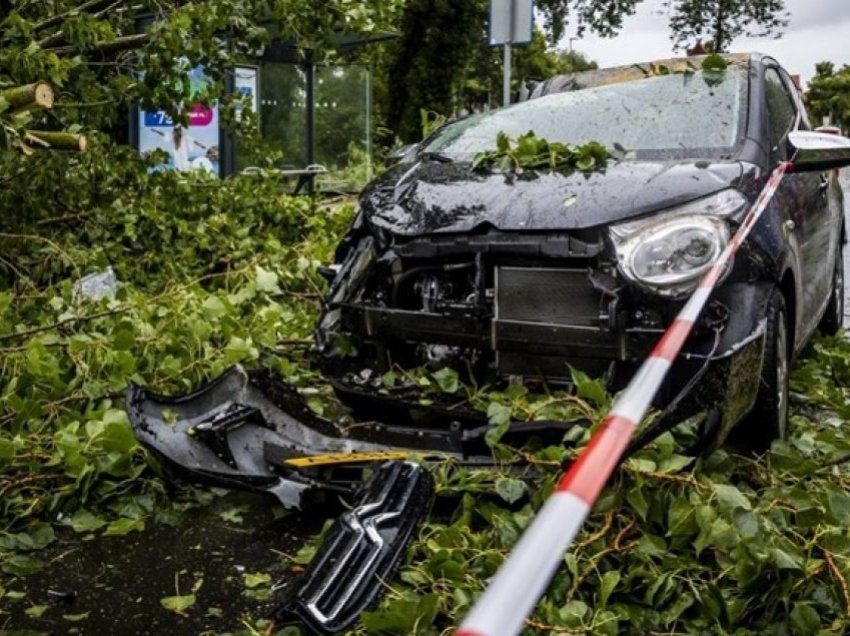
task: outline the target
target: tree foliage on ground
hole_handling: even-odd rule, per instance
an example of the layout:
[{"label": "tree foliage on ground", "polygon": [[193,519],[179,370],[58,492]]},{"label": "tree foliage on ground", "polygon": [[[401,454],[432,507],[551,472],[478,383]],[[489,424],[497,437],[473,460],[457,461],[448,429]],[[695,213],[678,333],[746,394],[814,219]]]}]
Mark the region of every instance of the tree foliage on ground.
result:
[{"label": "tree foliage on ground", "polygon": [[810,113],[819,125],[823,118],[829,118],[832,125],[839,126],[846,135],[850,129],[850,65],[845,65],[840,69],[836,70],[834,64],[830,62],[822,62],[816,65],[816,74],[809,84],[809,91],[806,96],[807,103]]},{"label": "tree foliage on ground", "polygon": [[[218,80],[243,51],[222,41],[222,33],[239,34],[245,44],[264,41],[269,35],[249,18],[262,5],[291,32],[316,43],[328,27],[349,14],[351,24],[368,30],[388,4],[328,2],[317,12],[315,2],[110,2],[2,2],[0,82],[8,86],[45,78],[58,88],[58,107],[32,123],[61,130],[77,125],[93,139],[87,154],[41,153],[26,158],[9,149],[0,152],[0,422],[0,613],[22,602],[16,578],[48,565],[47,551],[71,534],[102,540],[156,523],[179,524],[181,511],[200,500],[190,487],[168,489],[151,468],[150,458],[132,437],[122,407],[122,392],[129,379],[166,393],[187,393],[235,362],[265,366],[308,393],[314,409],[329,408],[330,395],[302,353],[320,306],[323,281],[315,273],[349,223],[354,209],[317,210],[309,200],[287,197],[271,174],[222,181],[200,174],[150,173],[155,160],[113,143],[97,129],[120,129],[125,108],[136,100],[160,107],[185,100],[182,78],[187,66],[205,62]],[[821,342],[795,373],[791,439],[757,460],[722,450],[699,460],[681,454],[693,438],[693,423],[662,438],[619,470],[527,627],[528,633],[785,633],[789,634],[846,633],[850,624],[850,546],[847,529],[850,519],[850,441],[844,424],[850,417],[850,343],[840,339]],[[410,371],[410,380],[433,400],[465,401],[488,413],[496,471],[465,470],[448,461],[434,467],[445,516],[432,518],[412,547],[383,604],[365,616],[361,633],[436,634],[458,623],[553,486],[564,462],[573,459],[612,402],[602,383],[576,373],[576,392],[531,393],[517,382],[492,392],[464,386],[447,370],[439,374]],[[512,419],[574,421],[561,444],[546,446],[534,439],[518,451],[499,442]],[[122,283],[113,296],[91,301],[74,289],[75,280],[110,266]],[[136,39],[131,9],[140,5],[157,12],[163,22]],[[188,611],[204,611],[206,589]],[[134,48],[145,42],[147,55],[139,60]],[[144,80],[132,72],[139,65],[147,71]]]},{"label": "tree foliage on ground", "polygon": [[789,24],[789,14],[786,10],[784,0],[666,0],[664,5],[670,12],[670,27],[675,48],[683,49],[699,41],[705,41],[711,44],[715,53],[726,52],[732,41],[740,36],[753,37],[780,37],[783,29]]}]

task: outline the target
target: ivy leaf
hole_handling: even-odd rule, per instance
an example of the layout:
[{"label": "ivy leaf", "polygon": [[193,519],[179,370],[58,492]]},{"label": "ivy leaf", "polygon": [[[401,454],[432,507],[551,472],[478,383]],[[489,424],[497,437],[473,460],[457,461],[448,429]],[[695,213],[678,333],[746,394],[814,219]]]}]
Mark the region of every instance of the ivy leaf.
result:
[{"label": "ivy leaf", "polygon": [[731,512],[737,508],[741,508],[745,510],[751,510],[752,506],[751,502],[741,492],[738,488],[732,485],[720,484],[713,484],[713,488],[716,494],[719,503],[722,509],[726,510]]},{"label": "ivy leaf", "polygon": [[44,562],[36,558],[22,554],[13,554],[0,561],[0,570],[8,574],[19,576],[26,576],[40,571],[44,566]]},{"label": "ivy leaf", "polygon": [[496,139],[496,148],[498,152],[503,154],[507,153],[510,149],[510,138],[507,133],[503,132],[498,132]]},{"label": "ivy leaf", "polygon": [[460,386],[457,372],[447,367],[432,374],[434,378],[443,392],[453,394],[457,392]]},{"label": "ivy leaf", "polygon": [[527,484],[522,480],[511,478],[501,477],[496,480],[495,489],[501,498],[509,504],[512,504],[519,500],[527,491]]},{"label": "ivy leaf", "polygon": [[245,587],[249,588],[253,588],[270,583],[272,577],[267,573],[243,573],[243,579]]},{"label": "ivy leaf", "polygon": [[265,269],[258,265],[256,268],[256,280],[257,290],[268,293],[277,293],[280,291],[278,279],[278,275],[274,272]]},{"label": "ivy leaf", "polygon": [[802,602],[795,603],[790,615],[791,623],[794,629],[794,633],[799,636],[812,636],[819,633],[821,629],[821,619],[816,609],[811,604]]},{"label": "ivy leaf", "polygon": [[512,420],[512,412],[511,408],[496,402],[491,402],[488,407],[487,412],[488,420],[490,427],[485,435],[486,443],[492,447],[497,444],[508,429]]},{"label": "ivy leaf", "polygon": [[361,616],[362,623],[367,630],[381,633],[404,634],[414,634],[416,625],[432,625],[439,606],[439,597],[436,593],[422,596],[410,594],[404,597],[391,600],[386,606],[386,608],[376,612],[364,612]]},{"label": "ivy leaf", "polygon": [[70,524],[74,531],[78,533],[93,532],[107,525],[106,521],[94,515],[84,508],[80,508],[73,515],[70,520]]},{"label": "ivy leaf", "polygon": [[33,605],[25,610],[25,614],[30,617],[37,619],[41,617],[48,608],[48,606],[44,605]]},{"label": "ivy leaf", "polygon": [[164,597],[159,600],[162,607],[168,610],[182,615],[186,613],[186,610],[193,606],[196,602],[196,597],[193,593],[189,595]]},{"label": "ivy leaf", "polygon": [[612,570],[605,573],[601,578],[600,583],[599,604],[603,609],[607,607],[609,597],[616,588],[621,579],[620,571]]},{"label": "ivy leaf", "polygon": [[145,523],[143,519],[120,518],[110,523],[102,536],[121,536],[129,534],[131,532],[139,532],[143,531],[145,527]]},{"label": "ivy leaf", "polygon": [[720,54],[712,53],[703,60],[702,67],[702,71],[725,71],[728,67],[728,63]]}]

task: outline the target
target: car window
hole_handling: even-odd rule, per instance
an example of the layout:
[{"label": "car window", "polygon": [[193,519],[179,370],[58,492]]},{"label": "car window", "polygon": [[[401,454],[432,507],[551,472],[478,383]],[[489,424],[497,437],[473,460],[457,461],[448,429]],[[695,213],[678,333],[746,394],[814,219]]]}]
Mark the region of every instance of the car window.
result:
[{"label": "car window", "polygon": [[770,149],[772,161],[786,160],[787,151],[785,140],[789,132],[794,129],[797,119],[797,113],[794,100],[776,69],[771,68],[766,71],[765,78],[765,91],[770,130]]},{"label": "car window", "polygon": [[812,130],[810,119],[803,100],[803,95],[801,90],[784,69],[780,69],[782,77],[786,85],[789,89],[793,97],[796,110],[799,115],[799,120],[797,124],[797,129],[802,130]]},{"label": "car window", "polygon": [[493,150],[498,132],[505,132],[514,137],[530,131],[549,141],[576,144],[598,141],[609,147],[618,144],[640,157],[655,158],[710,158],[729,154],[742,138],[747,98],[747,77],[742,69],[732,67],[721,73],[692,72],[685,74],[671,74],[544,96],[506,108],[475,115],[446,126],[431,139],[424,150],[442,153],[456,160],[470,160],[477,152]]}]

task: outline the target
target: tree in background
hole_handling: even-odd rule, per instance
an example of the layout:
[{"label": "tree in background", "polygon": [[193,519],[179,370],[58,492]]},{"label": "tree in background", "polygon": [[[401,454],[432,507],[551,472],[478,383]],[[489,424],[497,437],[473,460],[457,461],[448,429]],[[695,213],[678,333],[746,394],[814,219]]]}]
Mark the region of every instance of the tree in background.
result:
[{"label": "tree in background", "polygon": [[816,65],[816,76],[809,82],[809,91],[806,97],[809,111],[819,124],[825,117],[829,118],[831,124],[840,127],[846,134],[850,127],[850,65],[844,65],[842,69],[836,71],[833,62],[822,62]]},{"label": "tree in background", "polygon": [[[418,141],[422,135],[421,110],[448,116],[464,111],[471,111],[500,105],[502,92],[502,48],[489,46],[487,40],[487,17],[489,0],[474,0],[458,3],[447,0],[407,0],[401,26],[401,39],[385,48],[377,67],[378,83],[376,87],[377,101],[383,112],[386,125],[398,138],[406,142]],[[519,90],[521,81],[544,79],[560,73],[596,68],[578,52],[560,53],[550,48],[542,31],[536,31],[532,43],[514,48],[514,89]]]},{"label": "tree in background", "polygon": [[537,0],[536,7],[544,16],[545,24],[545,29],[552,42],[557,42],[564,36],[566,26],[572,22],[576,24],[579,37],[588,29],[604,37],[612,37],[617,34],[622,27],[624,18],[634,13],[637,6],[642,0]]},{"label": "tree in background", "polygon": [[454,112],[467,67],[475,52],[486,41],[487,0],[472,0],[461,2],[450,0],[407,0],[401,24],[401,37],[397,43],[388,47],[389,62],[384,68],[387,86],[385,108],[386,125],[403,141],[418,141],[421,137],[421,123],[420,108],[446,115]]},{"label": "tree in background", "polygon": [[670,25],[674,47],[680,49],[702,40],[710,42],[715,52],[725,52],[733,40],[739,36],[756,37],[780,37],[783,30],[789,22],[784,0],[667,0],[663,5],[671,11]]},{"label": "tree in background", "polygon": [[[531,44],[514,47],[513,60],[513,86],[515,91],[520,90],[523,83],[541,81],[560,74],[596,69],[598,64],[587,59],[580,51],[558,51],[551,48],[543,31],[535,30]],[[458,104],[461,109],[468,111],[477,111],[485,108],[502,106],[503,56],[502,47],[488,47],[485,42],[475,51],[475,55],[468,66],[458,99]]]}]

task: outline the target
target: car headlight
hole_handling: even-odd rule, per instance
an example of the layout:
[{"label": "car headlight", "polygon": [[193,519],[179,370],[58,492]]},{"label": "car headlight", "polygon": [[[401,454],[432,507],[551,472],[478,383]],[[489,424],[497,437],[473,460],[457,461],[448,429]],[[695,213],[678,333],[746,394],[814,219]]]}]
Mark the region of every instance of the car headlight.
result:
[{"label": "car headlight", "polygon": [[727,190],[718,194],[639,220],[611,226],[609,231],[616,250],[619,269],[628,280],[654,293],[667,296],[678,296],[694,290],[700,278],[713,264],[728,244],[730,236],[727,218],[744,207],[748,201],[736,190]]}]

